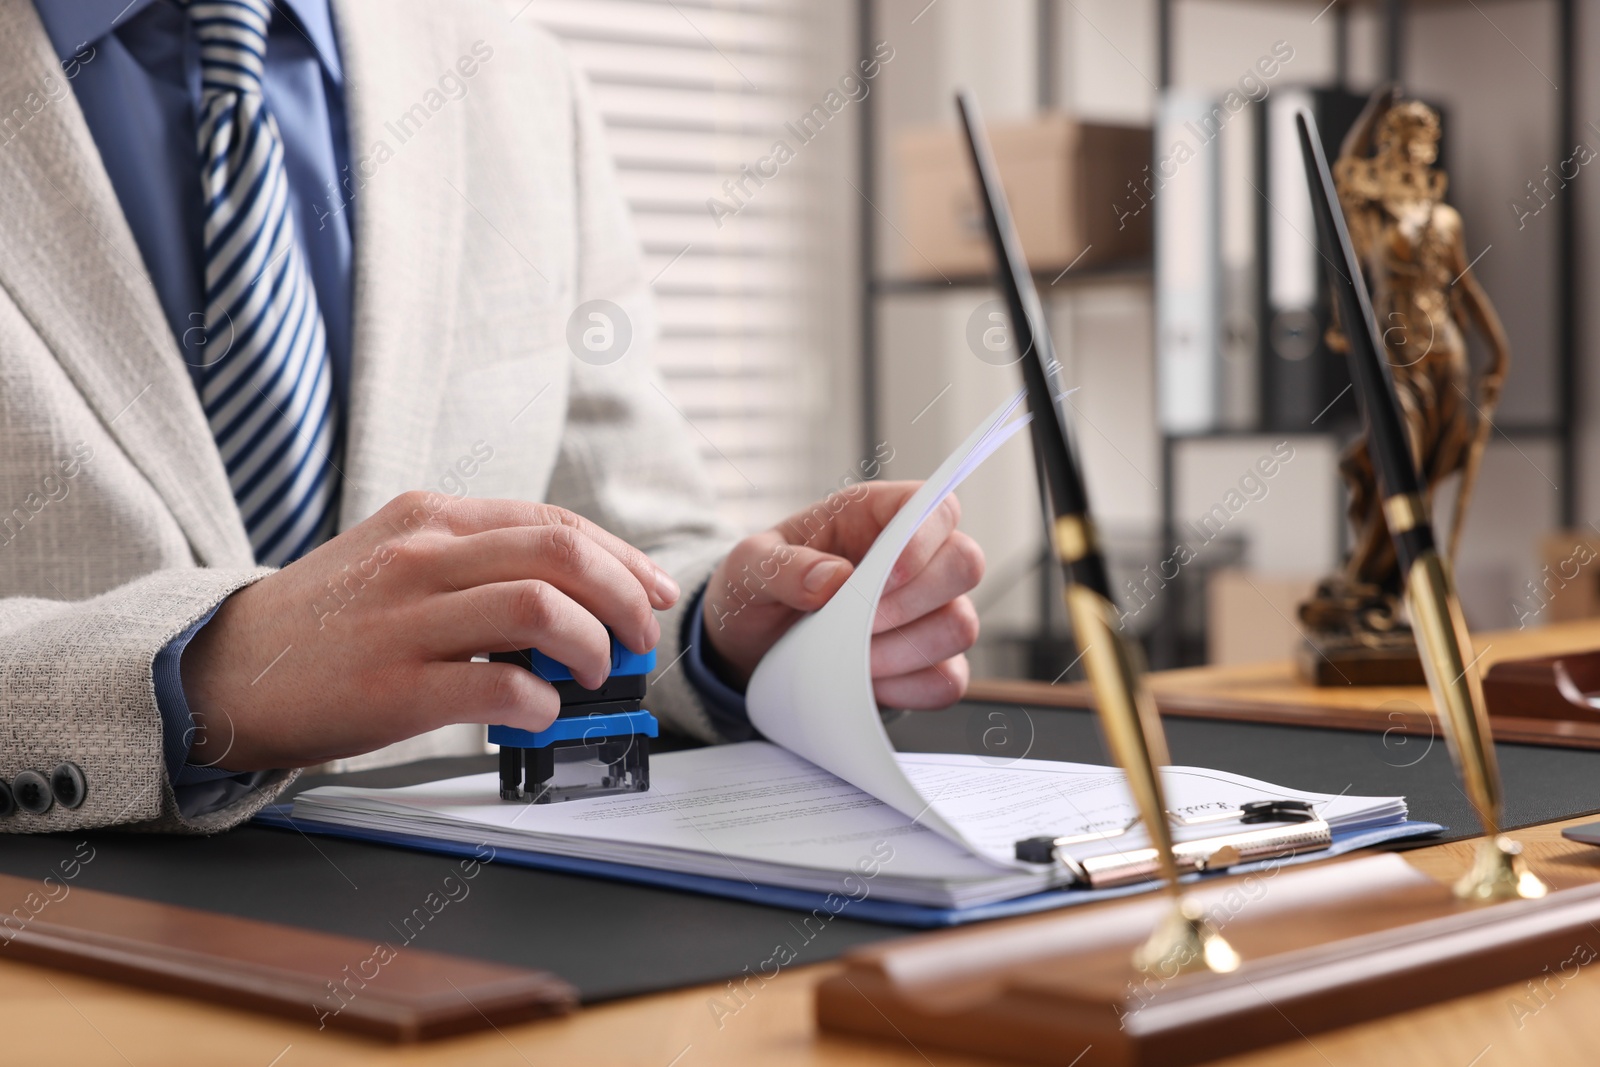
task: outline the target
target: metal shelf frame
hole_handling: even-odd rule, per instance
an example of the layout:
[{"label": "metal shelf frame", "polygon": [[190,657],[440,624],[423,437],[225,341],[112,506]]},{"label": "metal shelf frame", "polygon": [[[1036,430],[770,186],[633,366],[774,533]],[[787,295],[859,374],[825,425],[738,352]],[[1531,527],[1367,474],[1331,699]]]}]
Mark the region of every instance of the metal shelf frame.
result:
[{"label": "metal shelf frame", "polygon": [[[1550,208],[1557,212],[1555,409],[1552,423],[1496,427],[1505,437],[1555,439],[1559,455],[1559,515],[1563,527],[1576,525],[1579,469],[1576,430],[1580,391],[1578,349],[1580,324],[1576,279],[1580,184],[1574,182]],[[864,194],[860,199],[858,265],[862,282],[859,312],[861,431],[863,447],[869,456],[878,435],[880,301],[887,298],[990,286],[986,278],[935,280],[882,278],[874,207],[877,187],[877,95],[871,93],[860,104],[857,183]],[[1579,136],[1576,80],[1577,0],[1536,0],[1555,5],[1558,20],[1557,95],[1558,144],[1574,144]],[[1176,527],[1175,475],[1178,451],[1187,443],[1259,436],[1273,431],[1245,429],[1186,435],[1162,434],[1159,528],[1163,542],[1172,543]],[[1036,0],[1037,103],[1041,112],[1056,107],[1055,88],[1061,60],[1056,49],[1060,0]],[[1387,80],[1403,82],[1408,0],[1375,0],[1383,21],[1383,69]],[[1186,666],[1178,624],[1183,616],[1180,588],[1174,583],[1173,598],[1152,640],[1151,659],[1156,667]],[[1173,85],[1173,14],[1178,3],[1204,4],[1207,0],[1156,0],[1158,81],[1162,91]],[[1331,13],[1336,37],[1336,80],[1346,81],[1349,56],[1349,0],[1338,0]],[[876,0],[857,0],[857,50],[862,60],[871,58],[878,7]],[[1079,271],[1075,285],[1150,275],[1149,263]],[[1041,621],[1046,628],[1055,613],[1052,583],[1041,582]]]}]

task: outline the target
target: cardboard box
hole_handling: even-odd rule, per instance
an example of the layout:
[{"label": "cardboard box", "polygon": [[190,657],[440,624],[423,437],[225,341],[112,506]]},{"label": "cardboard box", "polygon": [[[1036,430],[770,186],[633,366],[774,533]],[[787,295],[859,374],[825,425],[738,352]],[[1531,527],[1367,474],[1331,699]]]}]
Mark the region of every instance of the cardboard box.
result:
[{"label": "cardboard box", "polygon": [[1513,607],[1521,627],[1600,616],[1600,538],[1591,530],[1556,531],[1544,537],[1541,547],[1541,571],[1533,581],[1514,591]]},{"label": "cardboard box", "polygon": [[[1077,267],[1146,260],[1151,256],[1152,207],[1130,214],[1127,208],[1140,203],[1129,189],[1145,181],[1152,154],[1151,128],[1080,123],[1061,115],[1048,115],[1029,122],[991,125],[990,140],[1027,258],[1035,273],[1057,272],[1077,260]],[[907,130],[894,141],[894,160],[901,193],[901,230],[908,242],[900,243],[898,274],[913,278],[988,274],[994,267],[965,136],[954,128]]]}]

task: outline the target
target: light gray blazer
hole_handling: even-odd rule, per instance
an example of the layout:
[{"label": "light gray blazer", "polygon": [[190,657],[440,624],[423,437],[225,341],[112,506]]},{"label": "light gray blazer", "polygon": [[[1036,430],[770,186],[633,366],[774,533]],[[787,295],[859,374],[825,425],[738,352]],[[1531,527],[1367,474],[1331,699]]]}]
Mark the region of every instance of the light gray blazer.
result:
[{"label": "light gray blazer", "polygon": [[[652,554],[691,596],[728,545],[687,426],[647,363],[653,319],[647,283],[601,138],[598,119],[568,61],[553,39],[488,2],[337,0],[333,5],[343,49],[352,166],[364,184],[354,202],[354,349],[340,528],[350,527],[408,488],[459,491],[458,462],[486,446],[494,453],[465,484],[472,496],[549,500],[583,514]],[[232,592],[260,576],[201,406],[88,129],[30,0],[0,0],[0,778],[74,761],[88,781],[83,805],[0,819],[0,831],[47,831],[126,824],[161,830],[214,831],[239,823],[278,794],[294,774],[275,773],[245,798],[199,818],[179,813],[169,781],[151,672],[156,652]],[[621,361],[601,367],[574,359],[566,340],[569,313],[588,299],[613,300],[632,320],[635,341]],[[652,709],[687,732],[710,739],[715,731],[679,667],[652,686]],[[436,91],[464,55],[479,60],[460,100]],[[662,666],[676,659],[681,608],[663,617]],[[451,749],[428,735],[406,750],[418,756]]]}]

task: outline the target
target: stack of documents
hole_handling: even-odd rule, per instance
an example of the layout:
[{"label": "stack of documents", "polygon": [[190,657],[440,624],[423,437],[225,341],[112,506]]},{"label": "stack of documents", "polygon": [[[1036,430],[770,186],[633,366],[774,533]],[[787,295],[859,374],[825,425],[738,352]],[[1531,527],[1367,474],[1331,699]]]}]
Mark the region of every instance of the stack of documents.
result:
[{"label": "stack of documents", "polygon": [[[394,789],[323,787],[296,798],[293,818],[502,850],[528,851],[748,883],[943,908],[965,908],[1035,894],[1066,882],[1063,871],[1016,862],[1014,842],[1021,837],[1111,834],[1071,849],[1075,859],[1140,848],[1148,843],[1141,830],[1115,835],[1136,813],[1120,772],[1101,766],[1034,760],[1007,762],[967,755],[899,754],[899,762],[912,782],[978,849],[971,851],[813,764],[767,742],[748,742],[654,757],[650,792],[542,805],[507,804],[497,799],[498,777],[487,774]],[[1294,799],[1309,801],[1337,835],[1403,823],[1407,811],[1403,798],[1340,796],[1293,791],[1224,772],[1172,767],[1164,773],[1171,811],[1187,816],[1232,811],[1249,801]],[[1225,834],[1239,823],[1212,821],[1178,830],[1179,840]]]}]

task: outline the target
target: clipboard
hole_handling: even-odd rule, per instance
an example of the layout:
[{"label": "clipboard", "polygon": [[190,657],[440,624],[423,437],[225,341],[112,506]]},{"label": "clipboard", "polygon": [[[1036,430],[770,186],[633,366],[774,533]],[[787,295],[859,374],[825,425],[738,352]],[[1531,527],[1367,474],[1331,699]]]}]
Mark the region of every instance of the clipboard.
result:
[{"label": "clipboard", "polygon": [[[827,906],[828,894],[609,862],[497,847],[492,862],[692,892],[803,912],[822,909],[850,919],[916,929],[946,928],[1055,910],[1080,904],[1141,894],[1157,887],[1155,882],[1140,882],[1097,889],[1070,887],[968,908],[942,908],[873,899],[870,894],[835,911]],[[267,807],[252,820],[256,825],[461,857],[478,856],[473,846],[436,838],[351,827],[292,817],[292,804]],[[1241,874],[1307,863],[1390,842],[1417,840],[1443,833],[1446,828],[1434,822],[1406,821],[1380,826],[1358,826],[1336,833],[1326,849],[1294,856],[1270,858],[1234,866],[1226,873]],[[1208,878],[1216,875],[1197,873],[1190,878]]]}]

